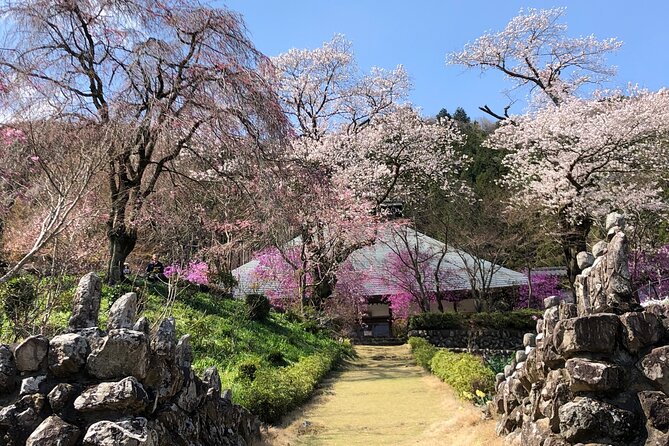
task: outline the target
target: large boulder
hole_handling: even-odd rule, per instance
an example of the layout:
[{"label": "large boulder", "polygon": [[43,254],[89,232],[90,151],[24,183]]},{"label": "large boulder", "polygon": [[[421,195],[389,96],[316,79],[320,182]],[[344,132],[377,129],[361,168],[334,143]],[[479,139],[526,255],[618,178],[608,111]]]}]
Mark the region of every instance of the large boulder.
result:
[{"label": "large boulder", "polygon": [[11,350],[7,345],[0,345],[0,395],[10,393],[15,389],[17,381],[17,370],[15,360]]},{"label": "large boulder", "polygon": [[88,358],[86,366],[89,374],[103,380],[123,378],[129,376],[134,376],[141,380],[146,377],[149,365],[149,345],[147,337],[144,333],[124,328],[110,330],[100,345],[93,349]]},{"label": "large boulder", "polygon": [[98,324],[98,320],[101,297],[102,283],[101,279],[95,273],[87,273],[80,281],[75,294],[73,305],[73,310],[69,322],[70,329],[75,330],[91,327],[96,327]]},{"label": "large boulder", "polygon": [[609,354],[613,352],[617,345],[621,330],[619,317],[612,314],[596,314],[559,321],[556,325],[554,332],[553,341],[558,353],[567,358],[572,357],[580,353],[596,353]]},{"label": "large boulder", "polygon": [[75,409],[82,412],[99,411],[115,411],[127,413],[134,413],[142,411],[149,403],[147,393],[135,377],[131,376],[117,382],[106,382],[90,387],[85,390],[75,399],[74,404]]},{"label": "large boulder", "polygon": [[634,413],[595,399],[583,397],[579,397],[572,401],[567,403],[559,409],[560,431],[562,436],[573,443],[582,443],[629,444],[628,441],[636,436],[637,417]]},{"label": "large boulder", "polygon": [[23,445],[28,436],[46,417],[46,398],[40,394],[33,394],[24,396],[14,403],[6,406],[0,409],[0,440],[4,439],[9,445]]},{"label": "large boulder", "polygon": [[653,428],[666,433],[669,431],[669,398],[664,392],[654,391],[643,391],[638,394],[640,404],[648,424]]},{"label": "large boulder", "polygon": [[17,370],[21,372],[31,372],[39,370],[45,364],[49,346],[49,340],[42,336],[31,336],[27,338],[16,347],[14,353]]},{"label": "large boulder", "polygon": [[662,346],[652,350],[636,365],[646,377],[654,382],[663,389],[665,393],[669,393],[669,346]]},{"label": "large boulder", "polygon": [[107,330],[125,328],[132,329],[134,325],[137,312],[137,294],[132,292],[125,294],[116,300],[110,309],[107,324]]},{"label": "large boulder", "polygon": [[627,350],[635,354],[648,346],[658,343],[664,334],[664,328],[662,322],[658,316],[652,313],[644,311],[645,312],[632,312],[619,316],[623,327],[623,343]]},{"label": "large boulder", "polygon": [[[144,382],[146,386],[156,393],[160,402],[163,402],[177,394],[183,384],[184,376],[184,371],[181,366],[181,362],[184,358],[177,358],[176,326],[173,318],[169,318],[162,321],[151,340],[151,352],[150,367],[148,373]],[[183,346],[182,350],[187,347]]]},{"label": "large boulder", "polygon": [[81,435],[81,431],[78,427],[65,422],[59,417],[54,415],[45,419],[29,437],[26,442],[26,446],[75,446]]},{"label": "large boulder", "polygon": [[80,372],[86,363],[86,359],[89,349],[88,343],[84,337],[75,333],[66,333],[68,334],[59,335],[52,338],[49,345],[48,360],[49,368],[56,377],[63,378],[67,378]]},{"label": "large boulder", "polygon": [[620,367],[615,365],[602,362],[593,361],[582,358],[573,358],[566,361],[566,368],[569,373],[571,380],[571,392],[596,391],[606,391],[623,388],[624,383],[624,370]]},{"label": "large boulder", "polygon": [[73,400],[77,393],[77,389],[74,385],[66,383],[59,383],[49,392],[47,396],[51,408],[55,413],[59,413],[62,410]]},{"label": "large boulder", "polygon": [[83,441],[83,446],[158,446],[156,432],[149,428],[147,419],[139,417],[139,418],[126,419],[114,422],[112,421],[100,421],[93,424],[88,428]]}]

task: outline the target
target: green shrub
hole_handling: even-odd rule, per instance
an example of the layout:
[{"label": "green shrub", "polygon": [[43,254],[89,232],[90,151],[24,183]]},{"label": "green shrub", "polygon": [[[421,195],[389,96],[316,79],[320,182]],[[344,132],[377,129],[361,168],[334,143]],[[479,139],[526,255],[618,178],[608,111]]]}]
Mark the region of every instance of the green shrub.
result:
[{"label": "green shrub", "polygon": [[22,275],[11,279],[7,282],[0,285],[0,300],[4,314],[9,320],[13,326],[14,333],[17,338],[28,333],[25,331],[32,313],[36,310],[37,301],[38,297],[37,292],[37,278],[27,275]]},{"label": "green shrub", "polygon": [[510,364],[515,356],[515,354],[511,354],[507,355],[503,354],[497,354],[484,359],[486,364],[495,374],[500,373],[504,371],[505,366]]},{"label": "green shrub", "polygon": [[464,324],[463,323],[464,316],[459,313],[421,313],[419,314],[413,315],[409,318],[408,325],[409,330],[427,330],[450,329],[456,329],[463,328]]},{"label": "green shrub", "polygon": [[423,338],[417,337],[410,337],[408,342],[411,348],[412,353],[418,365],[430,371],[430,364],[433,357],[437,353],[438,349]]},{"label": "green shrub", "polygon": [[266,357],[267,362],[276,367],[281,367],[287,365],[287,362],[283,354],[280,350],[276,349],[268,353]]},{"label": "green shrub", "polygon": [[256,373],[260,367],[260,362],[256,360],[251,359],[240,362],[237,366],[239,378],[244,381],[251,381],[255,380]]},{"label": "green shrub", "polygon": [[247,408],[265,422],[271,423],[275,422],[309,398],[317,384],[328,372],[339,359],[341,354],[337,351],[326,351],[300,359],[297,363],[282,368],[262,367],[256,371],[254,380],[250,383],[238,383],[233,390],[233,397],[235,402]]},{"label": "green shrub", "polygon": [[266,320],[269,316],[271,306],[269,301],[267,297],[261,294],[247,294],[245,300],[247,308],[247,312],[250,319],[256,321],[262,321]]},{"label": "green shrub", "polygon": [[454,353],[445,349],[439,349],[431,361],[431,369],[433,373],[449,385],[454,388],[458,395],[466,399],[473,400],[479,395],[483,394],[487,395],[493,392],[495,379],[495,375],[491,369],[486,366],[481,357],[475,356],[468,353]]},{"label": "green shrub", "polygon": [[414,315],[409,318],[409,330],[437,330],[471,328],[507,329],[522,330],[533,330],[536,325],[536,319],[542,316],[539,310],[526,309],[509,312],[488,312],[464,314],[460,313],[425,313]]}]

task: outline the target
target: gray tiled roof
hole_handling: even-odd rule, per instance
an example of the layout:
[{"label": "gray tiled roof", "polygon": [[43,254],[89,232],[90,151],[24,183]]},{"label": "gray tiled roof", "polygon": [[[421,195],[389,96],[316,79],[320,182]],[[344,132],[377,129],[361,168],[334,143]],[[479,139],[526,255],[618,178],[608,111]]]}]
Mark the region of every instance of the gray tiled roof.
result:
[{"label": "gray tiled roof", "polygon": [[[421,253],[425,253],[434,269],[446,245],[437,240],[408,227],[403,227],[398,229],[384,231],[379,234],[375,243],[355,251],[348,259],[352,264],[354,271],[363,272],[366,278],[362,284],[363,294],[368,296],[397,294],[402,292],[402,287],[392,279],[392,268],[389,262],[395,252],[399,252],[401,247],[407,245],[412,247],[418,246]],[[501,288],[527,284],[527,277],[523,274],[483,260],[477,262],[472,255],[449,246],[439,268],[447,279],[447,283],[442,285],[442,289],[457,290],[470,290],[471,286],[466,264],[471,269],[476,265],[481,266],[485,272],[482,276],[488,277],[492,270],[489,288]],[[253,277],[253,272],[258,264],[258,260],[253,260],[232,271],[239,283],[234,295],[243,295],[250,292],[264,293],[275,288],[276,284],[269,281],[260,282]],[[288,242],[298,245],[299,237]]]}]

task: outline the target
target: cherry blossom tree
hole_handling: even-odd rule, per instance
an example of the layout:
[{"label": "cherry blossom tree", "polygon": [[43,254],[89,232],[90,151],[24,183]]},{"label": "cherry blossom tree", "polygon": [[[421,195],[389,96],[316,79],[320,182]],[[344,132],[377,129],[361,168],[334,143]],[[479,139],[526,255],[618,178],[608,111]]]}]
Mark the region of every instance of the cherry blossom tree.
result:
[{"label": "cherry blossom tree", "polygon": [[508,151],[504,163],[508,171],[503,183],[515,192],[514,205],[541,204],[546,214],[555,217],[560,227],[558,234],[566,260],[569,278],[572,283],[578,271],[575,254],[586,248],[586,240],[594,220],[612,209],[626,210],[631,208],[658,211],[662,208],[657,181],[662,172],[666,142],[666,92],[649,93],[632,88],[625,96],[619,92],[595,92],[589,99],[582,95],[584,85],[601,83],[616,71],[605,63],[605,55],[620,48],[621,43],[615,39],[599,40],[592,36],[574,38],[567,36],[566,26],[560,22],[565,12],[564,8],[545,10],[528,9],[512,19],[503,31],[484,34],[461,51],[448,54],[447,63],[503,72],[518,87],[530,86],[536,105],[527,115],[509,116],[507,107],[502,117],[485,106],[482,110],[502,120],[502,125],[489,140],[488,146]]},{"label": "cherry blossom tree", "polygon": [[[560,22],[566,12],[566,8],[556,8],[544,10],[530,8],[523,10],[507,24],[504,30],[495,32],[488,32],[465,46],[463,50],[449,53],[446,60],[448,64],[460,65],[470,68],[478,68],[483,72],[494,70],[501,72],[512,82],[514,88],[529,87],[542,103],[542,96],[557,105],[574,95],[583,85],[596,84],[615,74],[615,69],[605,63],[606,55],[620,48],[622,43],[614,38],[599,40],[593,35],[575,38],[567,36],[567,26]],[[487,106],[482,106],[481,110],[501,120],[509,117],[508,112],[510,106],[506,107],[503,116],[494,112]]]},{"label": "cherry blossom tree", "polygon": [[639,210],[663,213],[666,209],[658,182],[666,171],[669,130],[669,91],[652,92],[633,90],[627,95],[616,94],[593,99],[573,98],[565,101],[559,106],[549,106],[535,113],[515,118],[515,124],[506,123],[487,141],[490,146],[510,151],[503,161],[509,171],[503,182],[516,193],[511,201],[519,206],[541,203],[545,214],[555,217],[560,225],[561,242],[568,264],[570,280],[578,273],[575,257],[578,252],[586,249],[586,239],[594,220],[601,218],[614,208],[631,215]]},{"label": "cherry blossom tree", "polygon": [[[292,50],[273,59],[279,73],[280,95],[285,112],[291,119],[295,130],[279,180],[281,193],[275,193],[271,208],[275,221],[278,216],[300,235],[305,250],[294,270],[312,278],[311,301],[319,305],[336,290],[338,268],[354,250],[374,241],[381,214],[380,205],[385,201],[400,198],[412,199],[419,187],[434,183],[450,191],[459,189],[459,184],[453,178],[464,161],[451,150],[453,145],[462,139],[455,126],[446,123],[442,126],[426,123],[412,107],[402,103],[409,87],[408,76],[401,66],[391,70],[375,68],[368,74],[361,73],[356,66],[350,43],[338,35],[316,50]],[[275,246],[280,249],[285,240],[277,239]],[[300,289],[307,289],[304,282]]]},{"label": "cherry blossom tree", "polygon": [[1,9],[5,22],[2,33],[7,45],[0,53],[2,78],[16,80],[27,87],[15,97],[26,111],[66,122],[86,123],[100,129],[100,137],[108,148],[104,156],[109,194],[107,232],[109,247],[108,279],[113,282],[119,280],[123,263],[137,242],[137,221],[162,175],[169,170],[177,170],[180,159],[187,152],[201,157],[211,152],[233,153],[242,149],[261,152],[268,135],[280,135],[284,127],[284,117],[265,73],[268,62],[247,38],[241,18],[228,10],[205,7],[196,1],[186,0],[155,1],[151,0],[54,2],[41,0],[8,3]]},{"label": "cherry blossom tree", "polygon": [[16,226],[8,228],[7,238],[12,240],[12,244],[7,244],[6,248],[12,250],[15,260],[4,273],[0,275],[0,283],[5,282],[12,278],[39,252],[77,221],[79,207],[90,193],[93,179],[99,173],[101,165],[100,153],[91,147],[91,143],[100,135],[85,128],[75,128],[47,122],[31,124],[26,131],[16,131],[9,147],[15,149],[18,144],[31,155],[25,161],[31,165],[27,176],[13,180],[11,175],[3,175],[4,186],[15,193],[12,199],[12,206],[20,206],[31,210],[27,212],[23,211],[23,218],[19,219]]}]

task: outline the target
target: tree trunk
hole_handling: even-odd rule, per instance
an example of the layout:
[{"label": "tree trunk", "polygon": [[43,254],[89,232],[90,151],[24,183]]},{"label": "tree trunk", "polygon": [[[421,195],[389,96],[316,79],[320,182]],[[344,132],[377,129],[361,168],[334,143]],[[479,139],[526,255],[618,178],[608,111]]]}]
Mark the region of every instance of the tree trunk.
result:
[{"label": "tree trunk", "polygon": [[328,298],[333,294],[336,283],[336,277],[328,275],[327,276],[318,278],[318,282],[314,289],[313,293],[312,302],[315,308],[319,310],[322,309],[323,305]]},{"label": "tree trunk", "polygon": [[111,285],[119,283],[123,278],[123,266],[128,256],[133,250],[137,241],[137,234],[135,230],[128,230],[124,224],[120,224],[115,227],[108,223],[107,239],[108,238],[110,253],[110,259],[107,272],[107,282]]},{"label": "tree trunk", "polygon": [[578,268],[577,259],[577,254],[582,251],[586,251],[587,248],[586,243],[587,237],[591,228],[592,224],[590,220],[586,219],[582,223],[576,224],[565,222],[561,222],[561,242],[565,258],[567,270],[567,274],[573,294],[574,290],[573,286],[576,276],[582,271]]}]

